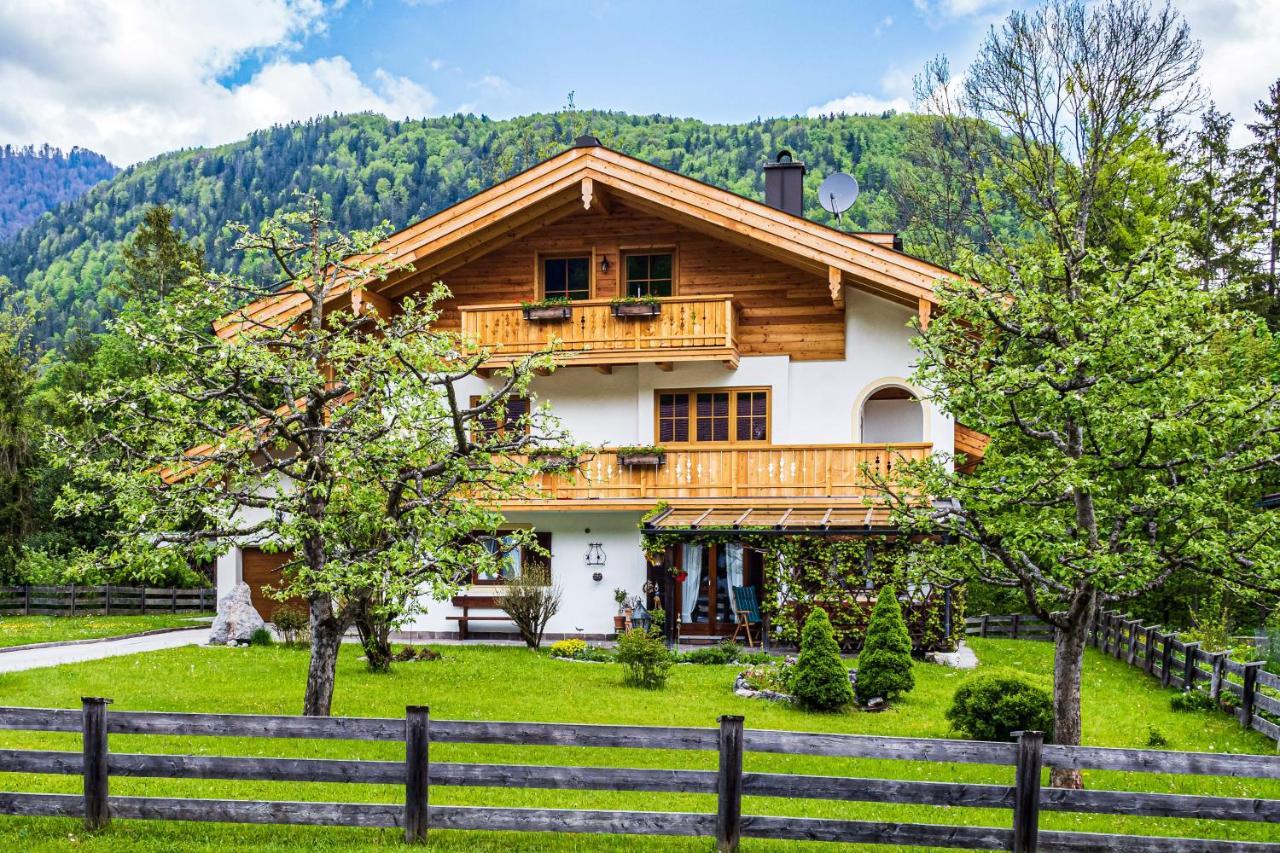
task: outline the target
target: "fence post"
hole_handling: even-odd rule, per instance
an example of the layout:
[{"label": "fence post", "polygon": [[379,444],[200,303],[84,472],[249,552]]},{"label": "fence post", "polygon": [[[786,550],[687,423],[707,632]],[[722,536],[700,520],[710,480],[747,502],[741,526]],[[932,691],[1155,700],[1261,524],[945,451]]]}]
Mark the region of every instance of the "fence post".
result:
[{"label": "fence post", "polygon": [[31,607],[30,603],[31,595],[31,588],[30,584],[24,584],[23,588],[24,592],[24,605],[23,603],[24,616],[29,616]]},{"label": "fence post", "polygon": [[1145,671],[1149,674],[1153,674],[1154,670],[1154,660],[1156,637],[1158,626],[1150,626],[1145,629],[1145,658],[1144,665]]},{"label": "fence post", "polygon": [[1252,728],[1252,719],[1255,700],[1257,677],[1258,672],[1265,662],[1252,662],[1243,664],[1243,685],[1241,706],[1239,716],[1241,723],[1247,728]]},{"label": "fence post", "polygon": [[199,590],[199,607],[201,613],[206,612],[205,599],[205,588],[201,587]]},{"label": "fence post", "polygon": [[1220,699],[1222,684],[1224,667],[1224,663],[1226,656],[1226,652],[1218,652],[1208,655],[1211,659],[1212,671],[1210,685],[1210,695],[1215,701]]},{"label": "fence post", "polygon": [[406,843],[426,842],[429,822],[429,708],[424,706],[408,706],[406,710],[406,747],[404,829]]},{"label": "fence post", "polygon": [[1043,733],[1036,731],[1018,732],[1015,772],[1015,782],[1013,816],[1013,853],[1035,853],[1037,848],[1039,804],[1041,783]]},{"label": "fence post", "polygon": [[716,846],[718,853],[734,853],[738,850],[740,834],[744,736],[744,720],[743,716],[723,715],[719,717],[719,761],[717,782],[718,802],[716,825]]},{"label": "fence post", "polygon": [[105,827],[109,822],[108,799],[108,742],[106,712],[110,699],[85,697],[82,700],[82,742],[84,813],[84,823],[87,830],[97,830]]},{"label": "fence post", "polygon": [[73,582],[70,586],[70,616],[74,617],[76,613],[76,586]]},{"label": "fence post", "polygon": [[1160,682],[1163,687],[1168,687],[1171,681],[1171,673],[1173,654],[1173,633],[1162,635],[1163,648],[1162,652]]},{"label": "fence post", "polygon": [[1190,691],[1194,689],[1195,679],[1198,672],[1195,663],[1200,643],[1196,642],[1184,644],[1184,661],[1183,684],[1184,690]]},{"label": "fence post", "polygon": [[1011,621],[1011,639],[1016,639],[1018,638],[1020,622],[1020,614],[1013,614]]},{"label": "fence post", "polygon": [[111,611],[110,584],[104,584],[102,587],[104,599],[104,603],[105,615],[111,615]]},{"label": "fence post", "polygon": [[989,614],[984,614],[981,616],[980,629],[980,638],[988,638],[989,622]]},{"label": "fence post", "polygon": [[171,601],[171,613],[176,614],[177,612],[177,588],[170,587]]}]

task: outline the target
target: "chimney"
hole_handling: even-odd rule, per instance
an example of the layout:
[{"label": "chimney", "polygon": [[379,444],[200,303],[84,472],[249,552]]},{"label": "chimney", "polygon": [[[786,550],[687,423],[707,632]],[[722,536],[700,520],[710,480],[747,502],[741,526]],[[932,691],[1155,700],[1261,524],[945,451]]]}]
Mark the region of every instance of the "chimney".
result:
[{"label": "chimney", "polygon": [[803,216],[803,178],[806,170],[803,163],[794,161],[791,152],[784,149],[777,153],[775,160],[764,164],[765,190],[765,203],[774,208],[796,216]]}]

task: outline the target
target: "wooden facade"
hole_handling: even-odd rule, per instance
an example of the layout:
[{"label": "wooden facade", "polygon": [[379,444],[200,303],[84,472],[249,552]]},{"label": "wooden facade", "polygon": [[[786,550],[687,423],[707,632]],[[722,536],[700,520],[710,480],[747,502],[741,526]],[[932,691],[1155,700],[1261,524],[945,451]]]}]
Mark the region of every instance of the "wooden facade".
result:
[{"label": "wooden facade", "polygon": [[[463,313],[471,306],[483,306],[484,320],[515,320],[505,340],[513,341],[546,333],[518,318],[521,303],[538,299],[538,259],[549,255],[584,254],[592,257],[592,296],[601,317],[608,314],[608,301],[621,295],[622,258],[631,250],[672,251],[675,261],[675,299],[732,300],[736,311],[736,346],[741,355],[788,355],[797,360],[840,359],[844,357],[844,311],[833,303],[826,278],[810,274],[766,256],[616,203],[607,217],[581,210],[440,277],[454,295],[441,305],[441,327],[477,332],[485,344],[494,342],[478,316],[474,325],[463,326]],[[428,287],[435,279],[428,272],[415,275],[413,289]],[[610,333],[625,328],[635,333],[630,320],[608,324]],[[707,345],[703,335],[686,344],[691,350]],[[723,332],[732,318],[726,314],[717,330]],[[600,259],[608,261],[608,271],[601,270]],[[679,335],[678,329],[655,330]],[[507,314],[495,316],[504,305]]]}]

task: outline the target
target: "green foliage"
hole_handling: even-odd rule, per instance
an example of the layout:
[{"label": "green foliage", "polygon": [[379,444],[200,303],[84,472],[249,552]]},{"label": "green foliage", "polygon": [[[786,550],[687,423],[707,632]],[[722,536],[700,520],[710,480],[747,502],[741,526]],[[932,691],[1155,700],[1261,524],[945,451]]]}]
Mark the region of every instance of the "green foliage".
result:
[{"label": "green foliage", "polygon": [[871,618],[863,648],[858,658],[856,688],[858,700],[865,703],[874,698],[892,699],[911,691],[915,685],[911,652],[911,640],[904,623],[894,587],[889,586],[881,589]]},{"label": "green foliage", "polygon": [[1012,733],[1018,731],[1041,731],[1051,740],[1054,729],[1053,701],[1048,688],[1013,670],[996,669],[968,677],[955,692],[951,705],[946,712],[946,718],[954,728],[975,739],[995,741],[1013,740]]},{"label": "green foliage", "polygon": [[272,619],[272,623],[282,636],[285,643],[290,646],[306,642],[306,634],[309,624],[309,611],[304,607],[291,603],[284,603],[276,607]]},{"label": "green foliage", "polygon": [[120,171],[101,155],[78,147],[66,152],[48,145],[16,147],[6,144],[0,147],[0,242],[37,221],[43,214],[60,204],[78,198],[96,184],[114,177]]},{"label": "green foliage", "polygon": [[725,665],[737,662],[743,662],[743,655],[745,651],[742,646],[730,641],[723,641],[715,645],[698,648],[679,655],[678,661],[682,663],[705,665]]},{"label": "green foliage", "polygon": [[187,242],[185,235],[173,225],[173,210],[162,205],[153,205],[146,210],[141,223],[122,249],[122,274],[119,281],[112,284],[115,294],[125,301],[134,300],[143,304],[167,298],[186,278],[203,273],[203,252],[199,245]]},{"label": "green foliage", "polygon": [[249,645],[254,646],[271,646],[275,644],[274,638],[270,630],[266,628],[257,628],[250,636]]},{"label": "green foliage", "polygon": [[1184,712],[1217,710],[1218,704],[1209,694],[1199,690],[1184,690],[1171,697],[1170,706],[1173,711]]},{"label": "green foliage", "polygon": [[782,694],[792,694],[796,670],[795,664],[789,664],[784,661],[764,662],[754,664],[742,673],[745,684],[751,689],[771,691]]},{"label": "green foliage", "polygon": [[835,711],[847,706],[854,700],[848,671],[843,664],[827,614],[821,607],[814,607],[807,620],[802,635],[791,691],[802,708],[818,711]]},{"label": "green foliage", "polygon": [[1146,746],[1149,748],[1161,748],[1169,745],[1169,741],[1166,735],[1158,728],[1154,726],[1148,725],[1147,730]]},{"label": "green foliage", "polygon": [[[313,193],[331,209],[336,230],[351,231],[385,220],[397,229],[420,220],[568,147],[577,131],[588,129],[613,148],[749,197],[763,198],[762,164],[784,146],[807,164],[805,192],[813,200],[822,177],[838,170],[853,173],[863,189],[856,205],[844,215],[844,228],[904,232],[908,248],[932,250],[917,240],[912,210],[896,191],[908,172],[918,169],[919,151],[910,144],[912,129],[933,120],[913,115],[790,117],[714,125],[690,119],[595,110],[523,116],[501,121],[467,114],[403,122],[369,114],[324,117],[260,130],[239,142],[214,148],[174,152],[137,165],[93,189],[0,246],[0,271],[20,286],[22,302],[39,312],[36,339],[63,348],[81,331],[98,332],[121,304],[111,287],[122,275],[121,248],[153,204],[172,208],[177,226],[196,236],[210,268],[232,271],[265,284],[275,276],[269,260],[243,256],[233,248],[237,236],[223,228],[227,221],[258,223],[292,203],[295,190]],[[820,222],[835,224],[831,215],[814,203],[805,213]],[[974,227],[970,235],[981,243],[982,230]]]},{"label": "green foliage", "polygon": [[584,640],[577,638],[569,638],[553,642],[549,648],[549,654],[554,657],[573,658],[588,648],[588,643]]},{"label": "green foliage", "polygon": [[617,643],[616,660],[625,666],[625,682],[630,685],[652,690],[660,689],[665,686],[669,671],[675,660],[660,636],[640,629],[633,629],[620,635]]}]

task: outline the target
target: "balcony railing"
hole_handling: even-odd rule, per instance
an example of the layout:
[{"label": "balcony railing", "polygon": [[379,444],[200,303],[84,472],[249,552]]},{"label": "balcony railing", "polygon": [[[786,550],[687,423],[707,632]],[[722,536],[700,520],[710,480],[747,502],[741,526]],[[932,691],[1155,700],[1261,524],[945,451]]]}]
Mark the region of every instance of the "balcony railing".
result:
[{"label": "balcony railing", "polygon": [[556,346],[558,362],[567,365],[605,366],[619,364],[705,360],[720,361],[735,369],[739,359],[735,333],[735,306],[731,297],[717,296],[663,297],[656,317],[615,317],[611,300],[584,300],[571,303],[569,320],[528,320],[519,304],[468,306],[460,308],[462,333],[475,344],[492,351],[491,366],[507,365],[523,356]]},{"label": "balcony railing", "polygon": [[615,450],[601,450],[582,460],[578,470],[565,474],[547,472],[540,475],[541,500],[533,503],[572,500],[657,501],[750,498],[853,499],[875,494],[867,475],[891,476],[895,464],[928,457],[933,445],[926,443],[906,444],[804,445],[693,447],[665,449],[665,461],[660,467],[631,467],[620,464]]}]

